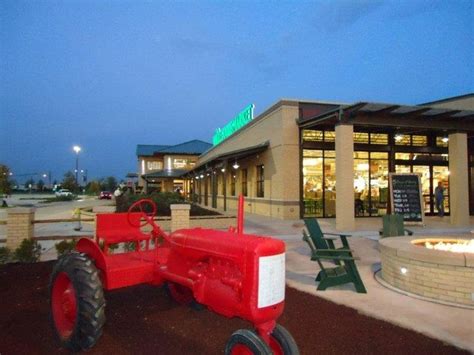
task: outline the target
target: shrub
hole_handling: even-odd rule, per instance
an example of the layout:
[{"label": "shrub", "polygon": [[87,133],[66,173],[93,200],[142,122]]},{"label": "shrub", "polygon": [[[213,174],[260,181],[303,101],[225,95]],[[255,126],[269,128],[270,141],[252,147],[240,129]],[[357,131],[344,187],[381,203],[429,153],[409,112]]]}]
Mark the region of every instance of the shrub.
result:
[{"label": "shrub", "polygon": [[58,257],[62,255],[70,252],[73,251],[77,243],[78,242],[74,239],[70,240],[71,241],[64,240],[54,245],[58,255]]},{"label": "shrub", "polygon": [[[170,204],[186,204],[188,203],[181,194],[172,192],[163,192],[161,193],[152,193],[148,195],[129,195],[125,194],[116,199],[116,212],[127,212],[132,204],[141,199],[150,199],[154,201],[157,207],[157,216],[171,216]],[[195,204],[191,204],[190,216],[217,215],[220,213],[205,209]]]},{"label": "shrub", "polygon": [[14,251],[14,260],[21,262],[29,262],[29,263],[38,261],[41,254],[41,246],[36,240],[32,239],[24,239],[18,248]]},{"label": "shrub", "polygon": [[11,258],[11,250],[6,247],[0,247],[0,265],[3,264],[7,263]]}]

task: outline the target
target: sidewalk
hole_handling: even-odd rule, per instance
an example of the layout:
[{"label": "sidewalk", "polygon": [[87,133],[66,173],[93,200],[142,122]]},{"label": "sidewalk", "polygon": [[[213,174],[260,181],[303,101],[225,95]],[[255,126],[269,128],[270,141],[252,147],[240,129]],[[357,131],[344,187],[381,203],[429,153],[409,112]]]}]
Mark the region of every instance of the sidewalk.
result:
[{"label": "sidewalk", "polygon": [[[375,318],[381,319],[474,352],[474,310],[452,307],[413,298],[393,291],[381,285],[374,277],[374,272],[380,269],[380,258],[378,250],[378,230],[381,226],[381,218],[364,218],[356,220],[356,230],[351,232],[350,245],[360,259],[357,263],[359,271],[367,289],[367,294],[356,293],[352,285],[333,287],[325,291],[317,291],[314,279],[319,269],[317,263],[310,261],[310,249],[301,239],[302,221],[283,221],[255,215],[247,214],[244,229],[246,233],[269,235],[285,241],[287,246],[286,263],[287,283],[292,287],[358,310],[359,312]],[[416,226],[410,226],[415,235],[470,235],[474,237],[470,232],[474,227],[474,218],[471,217],[471,226],[466,228],[457,228],[449,225],[449,217],[426,217],[426,227]],[[318,219],[324,232],[335,232],[335,219]]]}]

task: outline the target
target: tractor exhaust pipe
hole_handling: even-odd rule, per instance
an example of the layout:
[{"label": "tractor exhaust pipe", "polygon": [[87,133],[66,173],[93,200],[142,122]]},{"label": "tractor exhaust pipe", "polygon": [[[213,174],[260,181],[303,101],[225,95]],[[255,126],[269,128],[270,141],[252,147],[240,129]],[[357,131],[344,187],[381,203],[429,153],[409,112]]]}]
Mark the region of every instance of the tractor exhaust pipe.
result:
[{"label": "tractor exhaust pipe", "polygon": [[237,224],[237,234],[243,234],[244,222],[244,197],[241,195],[239,195],[238,209]]}]

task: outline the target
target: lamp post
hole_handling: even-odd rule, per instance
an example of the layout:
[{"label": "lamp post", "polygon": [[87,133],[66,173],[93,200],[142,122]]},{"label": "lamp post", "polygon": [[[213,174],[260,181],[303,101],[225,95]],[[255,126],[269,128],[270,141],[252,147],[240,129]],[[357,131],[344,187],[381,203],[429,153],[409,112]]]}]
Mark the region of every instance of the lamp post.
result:
[{"label": "lamp post", "polygon": [[75,175],[75,179],[76,185],[80,185],[78,183],[78,170],[79,152],[81,151],[81,147],[77,145],[76,145],[72,147],[74,148],[73,149],[76,154],[76,160]]}]

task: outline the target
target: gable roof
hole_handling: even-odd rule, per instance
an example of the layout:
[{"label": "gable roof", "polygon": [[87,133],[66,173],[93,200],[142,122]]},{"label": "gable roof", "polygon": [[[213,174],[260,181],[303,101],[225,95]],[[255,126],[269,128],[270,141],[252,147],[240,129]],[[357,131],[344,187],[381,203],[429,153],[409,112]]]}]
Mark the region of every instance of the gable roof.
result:
[{"label": "gable roof", "polygon": [[199,155],[203,153],[212,147],[212,144],[199,140],[192,140],[187,142],[186,142],[175,145],[137,145],[137,156],[152,156],[156,154],[194,154]]}]

